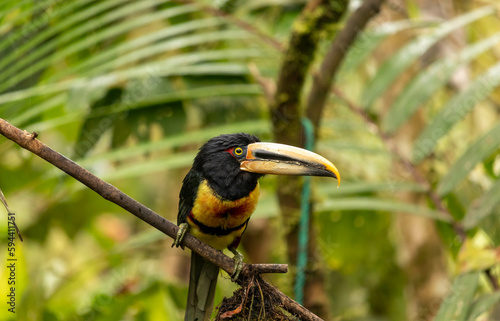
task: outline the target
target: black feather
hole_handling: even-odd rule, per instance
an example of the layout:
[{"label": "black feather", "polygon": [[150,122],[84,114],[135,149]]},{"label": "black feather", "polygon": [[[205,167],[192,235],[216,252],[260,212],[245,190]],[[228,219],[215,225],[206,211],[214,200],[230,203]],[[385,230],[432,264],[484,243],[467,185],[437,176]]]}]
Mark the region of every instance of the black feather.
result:
[{"label": "black feather", "polygon": [[194,202],[198,191],[198,187],[203,180],[201,173],[193,169],[191,169],[185,177],[182,185],[179,197],[179,206],[178,211],[177,224],[186,223],[187,221],[187,217],[191,211],[192,207],[194,206]]},{"label": "black feather", "polygon": [[238,134],[227,134],[218,136],[211,139],[201,147],[193,163],[193,169],[201,173],[202,177],[206,179],[211,188],[215,190],[220,197],[229,200],[236,200],[246,196],[257,186],[258,179],[263,175],[240,170],[240,164],[227,150],[237,147],[245,147],[250,144],[261,141],[255,136],[243,133]]},{"label": "black feather", "polygon": [[[200,184],[205,180],[221,199],[236,200],[247,196],[256,188],[260,174],[252,173],[240,170],[240,163],[229,151],[233,148],[240,147],[244,149],[250,144],[261,141],[256,137],[248,134],[240,133],[241,134],[222,135],[212,138],[200,148],[192,167],[184,179],[180,194],[178,218],[178,224],[186,222],[195,202]],[[215,265],[193,252],[192,256],[188,302],[186,309],[185,320],[210,320],[219,268]],[[224,235],[227,231],[220,232],[217,227],[210,227],[205,233],[217,235]],[[229,246],[237,246],[241,235]],[[248,219],[243,223],[246,227]]]},{"label": "black feather", "polygon": [[245,147],[252,143],[261,141],[255,136],[243,133],[237,134],[226,134],[215,137],[211,139],[201,147],[193,163],[193,166],[184,179],[180,194],[178,217],[178,224],[186,222],[188,216],[194,204],[199,184],[206,179],[210,187],[215,190],[219,197],[229,200],[236,200],[246,196],[254,190],[261,175],[240,170],[240,164],[227,150],[237,147]]}]

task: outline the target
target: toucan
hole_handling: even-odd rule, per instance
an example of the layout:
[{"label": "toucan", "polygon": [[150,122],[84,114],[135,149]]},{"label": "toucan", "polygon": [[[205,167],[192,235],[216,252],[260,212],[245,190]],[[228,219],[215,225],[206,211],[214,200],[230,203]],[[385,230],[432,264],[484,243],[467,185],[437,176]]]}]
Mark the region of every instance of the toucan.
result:
[{"label": "toucan", "polygon": [[[283,144],[261,142],[256,136],[244,133],[220,135],[209,140],[200,148],[191,168],[185,177],[180,191],[178,217],[179,232],[172,246],[181,246],[183,237],[187,231],[198,239],[219,250],[229,249],[235,256],[235,271],[232,276],[233,280],[238,278],[243,262],[243,256],[236,250],[246,229],[251,215],[255,210],[259,195],[259,180],[264,174],[323,176],[336,178],[340,185],[340,176],[336,167],[324,157],[307,150]],[[210,320],[219,268],[215,265],[193,252],[191,256],[191,264],[188,300],[185,316],[185,321]]]}]

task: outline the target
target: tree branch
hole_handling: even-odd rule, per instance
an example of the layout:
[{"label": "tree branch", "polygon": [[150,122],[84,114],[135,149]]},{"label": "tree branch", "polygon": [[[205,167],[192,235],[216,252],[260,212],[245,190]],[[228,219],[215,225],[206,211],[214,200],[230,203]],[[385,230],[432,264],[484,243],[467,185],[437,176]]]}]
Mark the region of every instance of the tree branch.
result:
[{"label": "tree branch", "polygon": [[[299,16],[294,22],[287,49],[284,51],[274,95],[274,100],[270,106],[271,117],[274,137],[276,142],[299,146],[303,145],[302,125],[301,120],[303,113],[301,106],[301,95],[303,91],[305,80],[308,74],[319,44],[321,36],[330,25],[338,22],[347,10],[348,0],[311,0],[306,5]],[[289,262],[296,262],[297,258],[302,181],[301,177],[278,176],[278,182],[277,195],[282,215],[287,245],[287,254]],[[325,272],[320,265],[313,270],[310,266],[307,270],[307,278],[304,290],[304,305],[318,315],[326,319],[330,319],[330,312],[325,285]],[[318,253],[315,249],[315,233],[311,223],[309,232],[308,257],[308,262],[317,261]]]},{"label": "tree branch", "polygon": [[[52,149],[36,138],[37,134],[24,131],[12,125],[0,118],[0,134],[27,150],[40,157],[63,171],[91,189],[105,199],[116,204],[175,240],[179,226],[169,221],[124,193],[112,185],[100,179],[68,158]],[[182,241],[184,245],[230,274],[234,273],[234,260],[187,233]],[[265,282],[280,300],[284,309],[304,320],[322,320],[273,286]],[[245,264],[241,274],[242,278],[261,273],[287,273],[287,264]]]},{"label": "tree branch", "polygon": [[278,78],[274,102],[271,106],[271,116],[275,138],[277,142],[299,146],[302,144],[300,115],[302,114],[299,107],[301,94],[307,73],[314,58],[321,34],[328,25],[339,21],[346,10],[347,6],[348,0],[338,0],[334,1],[322,0],[309,1],[299,17],[294,23],[288,46],[283,55],[283,59]]},{"label": "tree branch", "polygon": [[381,6],[385,0],[365,0],[361,6],[350,16],[345,25],[333,41],[318,70],[313,76],[313,81],[311,90],[309,94],[306,106],[306,116],[310,119],[314,126],[317,136],[317,131],[326,100],[330,92],[330,88],[334,77],[340,66],[348,50],[356,39],[359,33],[363,31],[369,20],[379,13]]}]

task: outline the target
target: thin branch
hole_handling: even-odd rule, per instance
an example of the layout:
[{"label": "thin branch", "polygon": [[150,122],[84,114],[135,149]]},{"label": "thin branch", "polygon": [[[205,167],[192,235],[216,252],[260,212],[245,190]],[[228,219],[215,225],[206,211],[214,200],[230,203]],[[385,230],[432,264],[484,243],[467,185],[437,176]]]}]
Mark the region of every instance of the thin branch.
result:
[{"label": "thin branch", "polygon": [[[63,171],[91,189],[105,199],[116,204],[175,240],[179,226],[169,221],[124,193],[112,185],[100,179],[68,158],[52,149],[37,139],[35,134],[24,131],[12,125],[0,118],[0,134],[27,150],[40,157]],[[234,260],[197,239],[189,234],[186,234],[183,240],[183,244],[230,274],[234,273]],[[266,282],[272,290],[274,295],[279,298],[286,310],[304,320],[322,320],[271,285]],[[240,277],[263,273],[287,273],[287,264],[245,264]]]},{"label": "thin branch", "polygon": [[492,274],[492,270],[493,269],[489,268],[485,271],[486,276],[492,286],[492,287],[494,291],[498,291],[500,289],[500,285],[499,285],[497,277],[496,277]]},{"label": "thin branch", "polygon": [[326,27],[340,20],[347,8],[347,0],[330,1],[326,0],[312,0],[307,3],[300,15],[294,22],[288,46],[284,52],[276,86],[274,102],[270,107],[274,135],[277,142],[300,146],[302,142],[301,129],[301,118],[302,112],[299,107],[304,84],[311,64],[314,59],[320,38]]},{"label": "thin branch", "polygon": [[310,119],[314,126],[316,133],[322,115],[326,100],[330,92],[330,88],[336,73],[349,49],[356,39],[359,33],[363,31],[369,20],[379,13],[381,6],[385,0],[365,0],[361,6],[349,17],[344,27],[334,39],[317,72],[314,73],[312,87],[307,100],[306,109],[306,116]]},{"label": "thin branch", "polygon": [[286,264],[246,264],[247,275],[248,274],[256,274],[275,273],[287,273],[288,271],[288,265]]},{"label": "thin branch", "polygon": [[263,77],[255,63],[252,62],[248,64],[248,68],[250,73],[254,79],[258,82],[262,89],[268,105],[270,105],[273,103],[276,90],[276,84],[273,79],[269,78]]},{"label": "thin branch", "polygon": [[0,188],[0,200],[2,204],[3,204],[7,211],[9,216],[8,221],[9,219],[9,224],[12,223],[15,229],[20,241],[23,242],[23,238],[19,228],[18,227],[15,221],[15,216],[11,216],[9,215],[14,214],[10,209],[8,205],[5,197],[3,194],[2,190]]}]

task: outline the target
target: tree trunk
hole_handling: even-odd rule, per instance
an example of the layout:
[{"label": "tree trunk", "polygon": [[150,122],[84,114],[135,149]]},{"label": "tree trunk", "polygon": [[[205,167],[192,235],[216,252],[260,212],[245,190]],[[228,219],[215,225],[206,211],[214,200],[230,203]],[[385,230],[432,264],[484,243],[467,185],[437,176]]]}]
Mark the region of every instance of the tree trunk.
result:
[{"label": "tree trunk", "polygon": [[[339,21],[347,8],[347,0],[328,1],[324,0],[311,0],[306,6],[299,17],[295,21],[287,49],[285,52],[277,83],[277,88],[271,108],[271,116],[275,141],[296,146],[303,146],[303,140],[301,120],[303,112],[300,107],[301,103],[301,95],[306,77],[315,55],[321,34],[328,25]],[[302,181],[300,177],[279,176],[277,193],[286,235],[288,261],[295,266],[297,259],[298,225],[300,217],[300,210]],[[310,263],[306,271],[307,277],[304,292],[304,306],[323,319],[327,320],[331,319],[328,304],[323,272],[321,268],[310,269]],[[316,251],[310,251],[314,243],[310,242],[308,254],[308,262],[319,262],[316,257]],[[308,240],[315,240],[316,235],[312,229]]]}]

